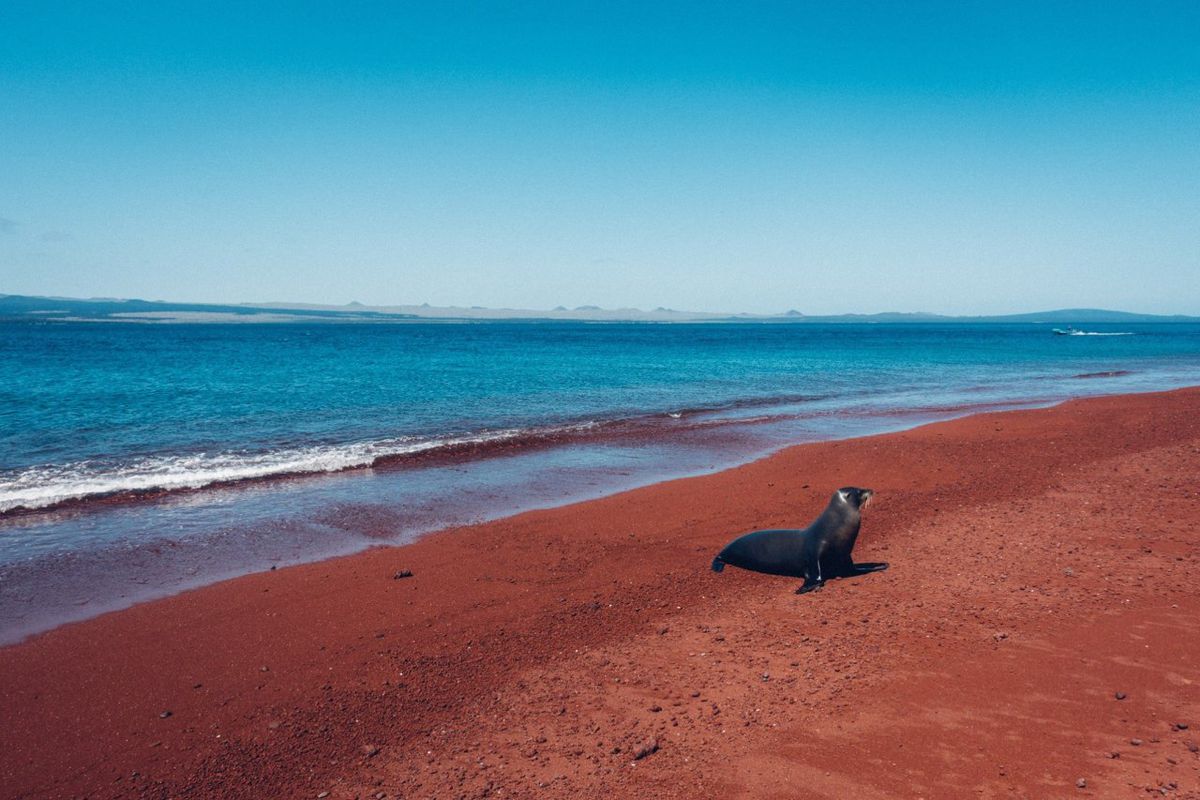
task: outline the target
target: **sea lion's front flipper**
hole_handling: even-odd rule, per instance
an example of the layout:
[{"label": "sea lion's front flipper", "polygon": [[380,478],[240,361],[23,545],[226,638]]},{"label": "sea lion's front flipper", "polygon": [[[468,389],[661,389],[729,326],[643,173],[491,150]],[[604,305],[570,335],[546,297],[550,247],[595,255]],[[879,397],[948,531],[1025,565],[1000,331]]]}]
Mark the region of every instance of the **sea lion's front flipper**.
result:
[{"label": "sea lion's front flipper", "polygon": [[805,583],[795,591],[796,594],[804,594],[819,589],[824,585],[824,581],[821,572],[819,556],[813,559],[814,566],[806,566],[804,573]]},{"label": "sea lion's front flipper", "polygon": [[802,594],[814,591],[819,589],[824,585],[823,581],[819,581],[811,578],[806,578],[805,583],[794,592],[797,594]]},{"label": "sea lion's front flipper", "polygon": [[886,570],[890,565],[886,562],[864,562],[862,563],[856,563],[852,565],[852,574],[863,574],[871,572]]}]

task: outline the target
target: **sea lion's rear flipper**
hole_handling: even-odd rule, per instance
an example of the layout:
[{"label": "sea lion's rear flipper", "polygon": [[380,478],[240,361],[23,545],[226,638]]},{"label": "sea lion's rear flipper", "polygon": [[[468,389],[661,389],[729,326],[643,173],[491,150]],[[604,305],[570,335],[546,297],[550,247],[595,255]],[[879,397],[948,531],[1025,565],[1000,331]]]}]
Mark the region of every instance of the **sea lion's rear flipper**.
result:
[{"label": "sea lion's rear flipper", "polygon": [[711,567],[713,571],[718,573],[724,571],[725,563],[720,556],[716,556],[713,560]]},{"label": "sea lion's rear flipper", "polygon": [[852,574],[863,574],[871,572],[886,570],[890,565],[886,562],[863,562],[861,563],[856,563],[852,565]]}]

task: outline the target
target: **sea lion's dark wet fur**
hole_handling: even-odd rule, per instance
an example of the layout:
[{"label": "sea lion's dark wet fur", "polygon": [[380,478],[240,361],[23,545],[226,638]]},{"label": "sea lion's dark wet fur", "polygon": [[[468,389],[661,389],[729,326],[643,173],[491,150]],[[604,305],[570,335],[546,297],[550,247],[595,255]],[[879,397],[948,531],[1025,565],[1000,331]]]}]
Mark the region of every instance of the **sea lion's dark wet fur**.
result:
[{"label": "sea lion's dark wet fur", "polygon": [[796,593],[805,593],[821,587],[827,580],[886,569],[887,563],[854,563],[851,554],[859,532],[861,519],[860,509],[873,495],[873,490],[845,487],[835,492],[825,510],[811,525],[804,529],[761,530],[746,534],[729,543],[713,560],[712,569],[718,573],[728,564],[757,572],[803,578],[804,583]]}]

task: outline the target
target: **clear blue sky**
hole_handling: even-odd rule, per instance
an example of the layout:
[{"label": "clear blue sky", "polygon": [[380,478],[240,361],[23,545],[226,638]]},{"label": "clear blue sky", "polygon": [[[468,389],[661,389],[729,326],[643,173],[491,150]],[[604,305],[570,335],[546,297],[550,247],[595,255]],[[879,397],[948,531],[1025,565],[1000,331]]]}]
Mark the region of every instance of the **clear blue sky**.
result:
[{"label": "clear blue sky", "polygon": [[537,307],[595,305],[822,313],[893,310],[984,313],[1090,305],[1153,312],[1200,312],[1200,2],[689,3],[401,4],[287,4],[63,3],[0,1],[0,292],[181,300],[412,303]]}]

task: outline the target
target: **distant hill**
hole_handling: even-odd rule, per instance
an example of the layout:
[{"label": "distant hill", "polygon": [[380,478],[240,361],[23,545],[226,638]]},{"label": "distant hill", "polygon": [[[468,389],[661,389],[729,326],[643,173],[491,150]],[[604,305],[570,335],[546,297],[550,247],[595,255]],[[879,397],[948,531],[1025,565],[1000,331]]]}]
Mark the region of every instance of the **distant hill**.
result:
[{"label": "distant hill", "polygon": [[339,309],[288,307],[284,306],[203,304],[105,298],[83,299],[10,295],[0,295],[0,319],[154,322],[267,322],[308,320],[317,321],[354,321],[371,322],[412,320],[414,315],[378,312],[355,303]]},{"label": "distant hill", "polygon": [[1174,315],[1157,315],[1098,309],[1061,309],[1039,312],[1003,315],[971,316],[955,316],[916,312],[885,312],[873,314],[849,314],[826,316],[812,316],[791,312],[777,316],[762,317],[763,321],[777,321],[791,323],[986,323],[994,324],[1013,323],[1079,324],[1130,323],[1200,322],[1200,316]]},{"label": "distant hill", "polygon": [[1119,311],[1096,309],[1063,309],[1061,310],[978,318],[987,321],[1043,323],[1084,323],[1159,322],[1200,322],[1200,317],[1180,315],[1150,315]]},{"label": "distant hill", "polygon": [[355,302],[342,306],[279,303],[231,304],[178,303],[135,299],[92,298],[88,299],[10,295],[0,295],[0,321],[105,321],[155,323],[184,322],[342,322],[375,323],[520,321],[765,323],[778,324],[837,323],[919,324],[924,323],[1037,323],[1065,325],[1121,323],[1200,322],[1200,317],[1179,315],[1152,315],[1097,309],[1069,309],[995,316],[950,316],[925,313],[886,312],[874,314],[806,315],[796,310],[770,315],[739,313],[684,312],[660,307],[649,311],[629,308],[607,309],[589,305],[569,309],[563,306],[548,310],[435,307],[427,304],[395,306],[370,306]]}]

